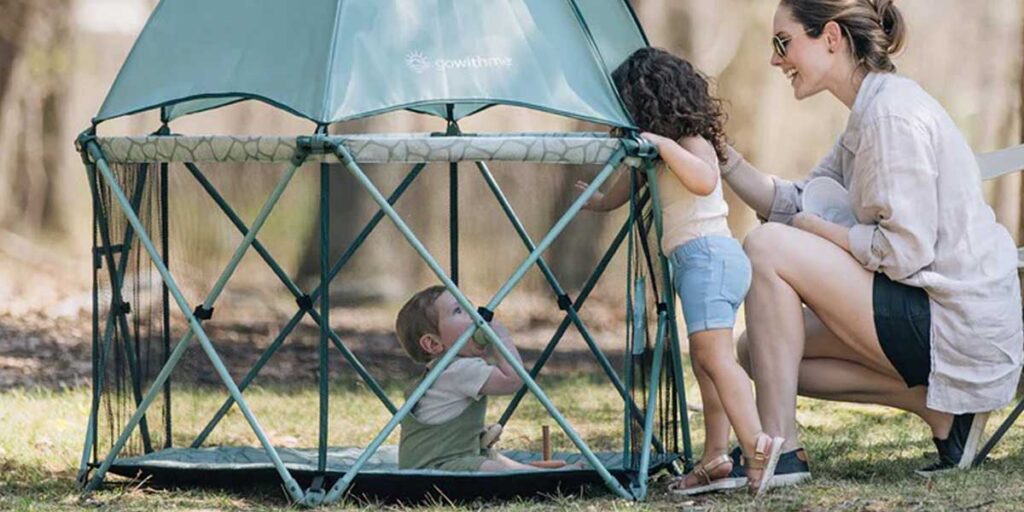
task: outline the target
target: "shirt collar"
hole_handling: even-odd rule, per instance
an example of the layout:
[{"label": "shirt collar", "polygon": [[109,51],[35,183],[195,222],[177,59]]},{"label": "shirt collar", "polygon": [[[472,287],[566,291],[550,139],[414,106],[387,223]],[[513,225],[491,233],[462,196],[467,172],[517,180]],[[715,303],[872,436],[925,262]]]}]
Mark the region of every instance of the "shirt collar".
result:
[{"label": "shirt collar", "polygon": [[859,146],[860,138],[860,125],[863,116],[883,88],[890,73],[884,73],[872,72],[867,74],[862,82],[851,111],[847,126],[841,140],[843,147],[849,151],[856,152]]}]

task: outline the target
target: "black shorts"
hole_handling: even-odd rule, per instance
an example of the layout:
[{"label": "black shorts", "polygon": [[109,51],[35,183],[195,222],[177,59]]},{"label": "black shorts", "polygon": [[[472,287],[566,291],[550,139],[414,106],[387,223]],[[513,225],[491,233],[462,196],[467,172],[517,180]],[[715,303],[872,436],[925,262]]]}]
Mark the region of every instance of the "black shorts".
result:
[{"label": "black shorts", "polygon": [[929,297],[924,289],[910,286],[895,282],[882,273],[876,273],[873,282],[873,308],[876,333],[883,351],[891,363],[902,377],[908,387],[927,385],[931,367],[931,354],[930,331],[931,322]]}]

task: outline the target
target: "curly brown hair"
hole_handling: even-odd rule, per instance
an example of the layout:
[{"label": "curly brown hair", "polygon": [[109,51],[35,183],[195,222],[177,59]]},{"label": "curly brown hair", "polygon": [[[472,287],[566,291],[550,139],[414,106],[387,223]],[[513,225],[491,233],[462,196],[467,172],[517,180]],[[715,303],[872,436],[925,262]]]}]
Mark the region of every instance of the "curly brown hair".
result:
[{"label": "curly brown hair", "polygon": [[636,51],[612,73],[614,83],[625,106],[639,129],[676,140],[689,136],[700,136],[712,144],[721,164],[725,161],[727,142],[724,127],[727,117],[723,108],[723,102],[710,93],[709,80],[687,61],[661,49],[646,47]]}]

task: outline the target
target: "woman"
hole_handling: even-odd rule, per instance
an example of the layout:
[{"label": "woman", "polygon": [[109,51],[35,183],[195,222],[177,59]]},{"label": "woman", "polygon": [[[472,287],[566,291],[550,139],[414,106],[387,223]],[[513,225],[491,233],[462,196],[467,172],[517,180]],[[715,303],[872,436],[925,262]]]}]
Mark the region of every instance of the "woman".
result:
[{"label": "woman", "polygon": [[773,485],[789,485],[810,476],[808,462],[800,447],[795,417],[796,394],[823,399],[887,405],[916,414],[930,426],[940,460],[922,472],[969,467],[989,412],[1010,402],[1020,376],[1023,339],[1015,244],[984,201],[977,164],[970,148],[943,108],[913,81],[895,74],[891,56],[902,48],[905,32],[903,17],[891,0],[782,0],[774,19],[774,54],[770,63],[788,76],[798,100],[826,91],[852,110],[847,127],[829,154],[815,167],[808,178],[831,177],[848,190],[858,223],[849,229],[800,210],[804,182],[791,182],[762,174],[733,151],[722,173],[730,187],[767,222],[747,236],[744,245],[753,265],[753,283],[746,301],[747,332],[740,341],[740,356],[756,384],[758,408],[766,432],[787,439]]}]

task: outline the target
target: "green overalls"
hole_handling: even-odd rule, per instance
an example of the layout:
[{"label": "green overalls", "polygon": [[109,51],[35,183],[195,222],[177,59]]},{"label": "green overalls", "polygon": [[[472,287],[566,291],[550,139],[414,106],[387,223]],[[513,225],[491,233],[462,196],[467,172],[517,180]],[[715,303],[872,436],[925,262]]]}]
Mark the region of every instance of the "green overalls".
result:
[{"label": "green overalls", "polygon": [[401,423],[401,430],[399,446],[399,469],[437,469],[451,471],[479,471],[482,464],[487,458],[480,445],[480,435],[483,429],[487,407],[487,398],[485,397],[472,403],[456,417],[446,422],[435,425],[425,424],[417,420],[410,412]]}]

